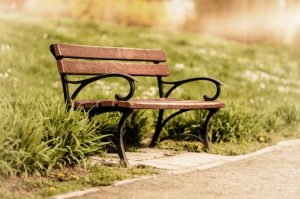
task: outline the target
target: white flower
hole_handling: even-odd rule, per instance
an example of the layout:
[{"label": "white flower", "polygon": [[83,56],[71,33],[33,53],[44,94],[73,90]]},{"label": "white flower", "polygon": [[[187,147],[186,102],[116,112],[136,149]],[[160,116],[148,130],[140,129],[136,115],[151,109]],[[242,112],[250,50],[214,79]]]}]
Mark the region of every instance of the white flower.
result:
[{"label": "white flower", "polygon": [[186,66],[184,64],[180,63],[176,63],[175,66],[176,69],[179,70],[184,68]]},{"label": "white flower", "polygon": [[59,87],[57,86],[61,83],[57,81],[58,82],[53,82],[52,85],[52,87],[57,88]]}]

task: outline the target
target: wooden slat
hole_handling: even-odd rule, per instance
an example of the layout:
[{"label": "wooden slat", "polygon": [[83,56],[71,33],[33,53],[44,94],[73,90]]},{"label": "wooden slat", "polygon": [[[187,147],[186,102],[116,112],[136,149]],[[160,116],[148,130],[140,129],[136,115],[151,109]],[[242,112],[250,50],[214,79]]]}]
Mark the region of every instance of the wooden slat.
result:
[{"label": "wooden slat", "polygon": [[133,100],[125,101],[119,101],[117,106],[121,107],[135,109],[200,109],[217,108],[221,108],[225,107],[225,103],[221,102],[213,101],[193,100],[177,100],[165,98],[165,99],[156,100],[146,99]]},{"label": "wooden slat", "polygon": [[70,100],[69,103],[70,106],[73,102],[74,103],[74,107],[85,108],[91,108],[108,107],[114,107],[117,103],[118,105],[118,101],[114,100]]},{"label": "wooden slat", "polygon": [[93,108],[106,107],[114,107],[116,106],[125,108],[138,109],[199,109],[220,108],[224,108],[226,103],[222,102],[213,101],[193,100],[184,100],[173,98],[161,98],[157,99],[134,99],[127,101],[105,100],[76,100],[68,102],[71,104],[73,102],[75,107]]},{"label": "wooden slat", "polygon": [[138,76],[167,76],[170,74],[169,70],[168,65],[164,64],[157,64],[135,63],[112,62],[87,61],[68,60],[61,60],[57,61],[59,72],[60,74],[87,75],[98,75],[102,74],[121,73]]},{"label": "wooden slat", "polygon": [[57,43],[53,45],[56,57],[67,58],[77,58],[92,59],[115,60],[120,60],[143,61],[152,61],[163,62],[167,61],[167,57],[165,51],[163,50],[140,49],[130,48],[103,47],[81,45],[65,44]]}]

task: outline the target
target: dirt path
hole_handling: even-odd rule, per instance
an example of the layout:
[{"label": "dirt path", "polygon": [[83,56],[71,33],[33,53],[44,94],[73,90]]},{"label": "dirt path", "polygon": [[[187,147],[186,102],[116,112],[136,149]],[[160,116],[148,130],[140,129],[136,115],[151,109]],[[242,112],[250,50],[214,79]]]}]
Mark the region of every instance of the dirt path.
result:
[{"label": "dirt path", "polygon": [[99,191],[85,195],[81,197],[75,197],[81,199],[85,198],[98,199],[141,199],[145,198],[149,199],[190,198],[270,198],[300,198],[300,143],[296,145],[283,147],[274,151],[261,155],[223,165],[209,169],[181,174],[161,174],[153,179],[142,180],[118,186],[101,187]]}]

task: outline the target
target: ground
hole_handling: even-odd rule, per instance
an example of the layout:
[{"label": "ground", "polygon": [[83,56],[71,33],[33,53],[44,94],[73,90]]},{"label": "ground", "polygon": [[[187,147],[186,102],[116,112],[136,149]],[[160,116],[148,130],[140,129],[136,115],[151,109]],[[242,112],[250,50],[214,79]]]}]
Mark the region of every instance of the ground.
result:
[{"label": "ground", "polygon": [[209,169],[181,174],[166,174],[162,173],[154,178],[141,180],[117,186],[102,187],[96,192],[79,197],[73,197],[79,199],[84,198],[99,199],[103,198],[108,199],[114,199],[123,198],[121,199],[145,198],[149,199],[156,198],[230,198],[299,198],[300,194],[300,142],[296,145],[283,147],[267,153],[238,161],[229,163]]}]

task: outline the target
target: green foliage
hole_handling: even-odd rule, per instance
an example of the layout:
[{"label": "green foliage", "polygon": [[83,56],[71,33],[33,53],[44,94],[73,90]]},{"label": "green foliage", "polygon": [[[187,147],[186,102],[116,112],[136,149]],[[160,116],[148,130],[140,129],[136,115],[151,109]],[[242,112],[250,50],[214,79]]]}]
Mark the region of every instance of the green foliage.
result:
[{"label": "green foliage", "polygon": [[95,122],[97,127],[97,131],[95,132],[104,132],[107,134],[112,135],[116,132],[118,125],[119,122],[121,117],[121,114],[117,112],[112,112],[114,113],[106,113],[94,116],[93,119]]},{"label": "green foliage", "polygon": [[[46,142],[42,142],[43,136],[42,128],[41,123],[37,123],[33,122],[30,118],[21,120],[18,113],[15,118],[1,118],[2,123],[0,130],[1,137],[0,144],[0,175],[8,175],[23,174],[27,176],[28,172],[38,174],[40,170],[45,170],[45,165],[50,165],[52,161],[51,156],[54,150],[49,147]],[[5,126],[11,128],[8,130],[5,129]]]},{"label": "green foliage", "polygon": [[199,142],[190,142],[184,141],[176,142],[172,140],[164,140],[166,141],[159,142],[157,146],[160,149],[164,149],[176,151],[181,151],[198,152],[202,152],[204,148],[203,149],[203,144]]},{"label": "green foliage", "polygon": [[230,103],[226,108],[215,115],[211,122],[211,137],[212,141],[219,142],[231,142],[244,141],[249,142],[255,140],[259,132],[263,131],[262,126],[262,120],[264,115],[262,113],[258,113],[254,110],[247,108],[245,104],[241,103]]},{"label": "green foliage", "polygon": [[281,117],[284,123],[288,125],[294,125],[298,123],[299,123],[300,119],[299,111],[299,106],[295,103],[289,103],[285,105],[282,105],[276,109],[275,114],[277,117]]},{"label": "green foliage", "polygon": [[289,126],[294,126],[298,124],[299,124],[300,120],[299,113],[299,108],[298,104],[294,103],[287,103],[276,108],[271,114],[267,114],[267,119],[266,117],[265,125],[266,131],[270,132],[274,131],[278,131],[282,129],[288,125]]},{"label": "green foliage", "polygon": [[[150,118],[146,115],[144,110],[136,110],[128,119],[124,127],[124,137],[123,137],[125,144],[133,145],[132,144],[138,145],[146,138],[146,134],[149,130],[151,122],[150,123]],[[114,135],[116,133],[119,122],[121,118],[122,113],[115,112],[113,113],[107,113],[94,116],[93,120],[96,122],[97,128],[97,132],[101,132],[105,134],[110,135],[110,139],[109,140],[113,141],[115,140]]]},{"label": "green foliage", "polygon": [[227,142],[221,143],[214,143],[211,150],[207,151],[203,148],[203,144],[199,142],[192,141],[182,141],[168,140],[164,140],[166,141],[159,142],[157,146],[158,148],[163,149],[170,150],[170,152],[164,154],[167,156],[171,156],[185,151],[194,152],[201,152],[206,151],[207,153],[214,154],[230,156],[241,155],[251,153],[274,144],[274,142],[260,142],[256,141],[246,142],[231,143]]},{"label": "green foliage", "polygon": [[[83,169],[79,167],[68,168],[64,167],[57,174],[57,170],[53,170],[47,177],[43,178],[34,178],[28,179],[14,178],[14,180],[9,182],[6,189],[0,189],[0,195],[4,198],[20,198],[24,199],[31,198],[43,198],[51,196],[66,193],[78,189],[89,188],[104,185],[109,185],[115,181],[120,180],[132,178],[139,176],[146,175],[152,175],[157,174],[153,167],[143,165],[139,165],[128,168],[123,168],[118,164],[114,164],[109,166],[105,166],[93,165],[95,166],[87,165],[87,171],[82,171]],[[10,179],[5,180],[0,178],[0,187]]]},{"label": "green foliage", "polygon": [[[227,103],[227,107],[218,112],[211,120],[210,125],[210,137],[212,142],[235,142],[239,140],[251,141],[256,139],[256,135],[262,130],[262,124],[261,119],[262,115],[255,112],[239,103]],[[165,128],[164,132],[168,132],[168,135],[179,134],[184,133],[189,134],[193,134],[202,137],[204,133],[204,123],[208,113],[208,111],[203,110],[199,110],[191,113],[185,113],[174,118]]]},{"label": "green foliage", "polygon": [[149,130],[150,129],[150,125],[148,124],[151,124],[149,120],[150,120],[148,116],[145,116],[145,112],[144,110],[140,110],[135,112],[134,112],[130,118],[127,121],[124,128],[125,133],[124,136],[124,142],[127,144],[139,144],[146,138],[146,134]]},{"label": "green foliage", "polygon": [[108,135],[102,135],[98,132],[95,120],[90,120],[88,117],[88,113],[77,110],[76,111],[71,107],[69,111],[63,106],[56,107],[55,105],[49,107],[42,105],[41,110],[43,111],[40,115],[40,119],[43,120],[44,131],[46,132],[45,139],[44,137],[45,142],[49,142],[49,147],[57,149],[53,155],[53,160],[57,159],[63,162],[60,163],[71,165],[76,164],[85,163],[84,158],[93,155],[98,154],[102,147],[100,146],[108,144],[100,140]]},{"label": "green foliage", "polygon": [[[7,112],[1,115],[0,133],[2,135],[0,141],[0,175],[20,175],[27,176],[30,172],[38,176],[50,171],[52,167],[62,165],[85,164],[85,157],[101,153],[101,147],[107,143],[100,140],[107,136],[96,132],[97,128],[95,121],[88,118],[88,114],[79,110],[73,110],[67,111],[64,105],[51,103],[47,104],[43,102],[32,102],[27,106],[19,107],[22,111],[15,110],[8,102]],[[9,112],[15,112],[15,115],[9,115]],[[27,114],[21,114],[23,110]],[[31,110],[26,110],[29,106]]]},{"label": "green foliage", "polygon": [[[242,142],[251,142],[257,140],[262,133],[267,132],[276,132],[286,127],[286,125],[295,125],[299,123],[298,108],[297,104],[286,104],[269,112],[262,111],[258,112],[257,110],[248,108],[246,103],[238,102],[232,103],[228,102],[226,107],[214,115],[210,122],[210,138],[212,142],[229,142],[233,143]],[[163,131],[165,136],[184,133],[187,134],[193,134],[201,137],[204,133],[204,123],[208,113],[208,111],[203,110],[199,110],[192,113],[184,113],[171,120],[165,127]]]}]

